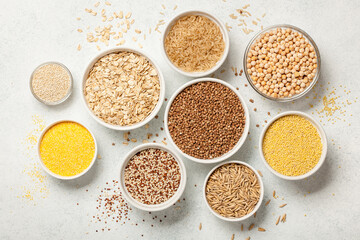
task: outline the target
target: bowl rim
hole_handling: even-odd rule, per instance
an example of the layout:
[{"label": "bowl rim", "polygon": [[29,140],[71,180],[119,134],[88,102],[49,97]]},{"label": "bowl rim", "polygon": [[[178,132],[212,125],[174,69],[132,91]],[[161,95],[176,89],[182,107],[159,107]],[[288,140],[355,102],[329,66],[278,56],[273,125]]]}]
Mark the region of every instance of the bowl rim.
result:
[{"label": "bowl rim", "polygon": [[[184,164],[182,160],[175,151],[163,145],[156,143],[146,143],[138,146],[129,151],[124,158],[120,165],[119,174],[120,179],[119,182],[119,186],[124,198],[133,206],[139,209],[144,211],[148,211],[152,212],[165,210],[175,204],[182,195],[185,189],[186,185],[187,178],[186,169]],[[164,202],[160,204],[152,205],[148,205],[141,203],[133,198],[129,192],[128,192],[124,182],[124,176],[125,168],[132,157],[137,153],[141,151],[149,148],[153,148],[162,150],[167,152],[171,154],[177,162],[179,166],[181,175],[180,184],[176,192],[171,198]]]},{"label": "bowl rim", "polygon": [[[296,100],[304,96],[311,91],[317,82],[320,76],[321,72],[321,57],[319,49],[314,41],[308,33],[301,29],[295,26],[288,24],[277,24],[265,28],[257,33],[255,35],[249,42],[245,50],[243,60],[243,67],[246,79],[254,90],[263,97],[270,100],[278,102],[287,102],[291,101]],[[275,98],[267,95],[261,92],[253,83],[248,73],[247,64],[247,56],[251,47],[254,42],[260,35],[276,28],[289,28],[298,32],[302,34],[305,38],[309,40],[310,43],[314,48],[317,58],[317,70],[314,78],[310,85],[302,92],[293,96],[289,98]]]},{"label": "bowl rim", "polygon": [[[203,78],[200,78],[192,80],[186,83],[181,86],[176,90],[168,101],[165,111],[164,116],[164,128],[167,135],[170,143],[174,146],[177,151],[187,158],[195,162],[200,163],[210,164],[217,163],[229,158],[239,150],[244,143],[248,135],[249,130],[250,126],[250,115],[246,103],[244,99],[236,89],[230,84],[222,80],[214,78],[207,77]],[[235,93],[238,97],[241,103],[244,110],[245,116],[245,125],[243,133],[235,146],[230,150],[224,154],[218,157],[211,159],[200,159],[189,155],[183,152],[175,143],[170,134],[168,126],[168,116],[170,108],[174,100],[177,96],[180,93],[186,88],[191,85],[199,83],[200,82],[214,82],[219,83],[227,87]]]},{"label": "bowl rim", "polygon": [[[162,33],[161,44],[161,50],[163,57],[170,67],[179,73],[185,76],[190,77],[196,78],[203,77],[209,75],[213,73],[221,67],[225,61],[228,55],[230,46],[230,40],[228,32],[225,26],[222,21],[218,17],[213,14],[206,11],[193,9],[191,10],[187,10],[180,13],[176,15],[166,24],[164,32]],[[224,52],[220,60],[210,69],[204,72],[187,72],[175,66],[169,58],[166,52],[165,47],[165,40],[167,35],[171,28],[176,22],[180,18],[187,15],[198,15],[205,16],[218,25],[223,35],[225,46]]]},{"label": "bowl rim", "polygon": [[[269,171],[278,177],[287,180],[301,180],[309,177],[319,170],[323,164],[326,158],[327,150],[327,138],[325,132],[320,124],[313,118],[309,115],[303,112],[299,111],[286,111],[279,114],[272,118],[267,124],[262,131],[259,140],[259,151],[262,161]],[[296,176],[290,176],[284,175],[278,172],[271,167],[266,160],[263,153],[263,140],[266,133],[268,129],[271,125],[273,123],[280,118],[286,116],[290,115],[296,115],[304,118],[310,122],[317,130],[322,142],[323,147],[321,155],[319,160],[317,164],[308,172],[302,175]]]},{"label": "bowl rim", "polygon": [[[239,160],[230,160],[219,164],[214,167],[207,175],[204,182],[203,191],[203,198],[208,209],[217,217],[223,220],[233,222],[237,222],[246,220],[257,212],[261,205],[264,197],[264,185],[260,175],[259,174],[252,166],[247,163],[244,162]],[[206,186],[210,176],[211,176],[214,171],[222,166],[231,163],[236,163],[250,168],[256,175],[260,184],[260,197],[258,202],[252,212],[240,218],[228,218],[221,215],[214,211],[209,204],[206,198]]]},{"label": "bowl rim", "polygon": [[[82,101],[87,111],[97,122],[106,127],[112,129],[122,131],[126,131],[133,130],[139,128],[143,126],[152,120],[158,113],[161,108],[164,101],[165,95],[165,81],[161,70],[158,64],[146,53],[140,50],[128,47],[116,47],[101,52],[91,59],[91,60],[87,65],[83,74],[82,82],[80,92],[81,90],[81,95]],[[112,53],[117,53],[119,52],[131,52],[140,55],[144,57],[154,66],[157,71],[159,77],[160,89],[160,93],[158,101],[156,105],[152,111],[145,119],[140,122],[130,125],[123,126],[119,125],[114,125],[107,123],[100,118],[95,115],[89,107],[86,100],[84,92],[84,88],[87,80],[88,75],[90,71],[96,62],[101,58]]]},{"label": "bowl rim", "polygon": [[[94,164],[97,158],[98,154],[98,148],[96,140],[94,135],[87,126],[79,122],[74,120],[65,119],[63,120],[58,120],[50,124],[46,127],[43,130],[40,135],[38,139],[37,146],[37,158],[41,166],[47,174],[51,175],[53,177],[63,180],[69,180],[76,179],[82,176],[88,172]],[[48,169],[41,159],[40,148],[41,142],[46,132],[52,127],[60,123],[64,123],[65,122],[69,122],[76,123],[80,125],[86,129],[91,135],[94,141],[94,147],[95,147],[93,159],[92,160],[88,167],[80,173],[76,175],[72,176],[62,176],[55,173]]]},{"label": "bowl rim", "polygon": [[[49,62],[45,62],[37,66],[33,71],[30,76],[29,83],[30,90],[35,99],[44,104],[49,106],[53,106],[58,105],[62,103],[68,99],[72,93],[73,83],[73,77],[69,69],[63,64],[59,62],[53,61],[47,61]],[[44,100],[43,100],[35,94],[32,84],[34,75],[37,70],[41,67],[46,65],[50,65],[51,64],[58,65],[65,69],[69,76],[70,81],[70,85],[68,91],[64,97],[59,100],[55,102],[48,102]]]}]

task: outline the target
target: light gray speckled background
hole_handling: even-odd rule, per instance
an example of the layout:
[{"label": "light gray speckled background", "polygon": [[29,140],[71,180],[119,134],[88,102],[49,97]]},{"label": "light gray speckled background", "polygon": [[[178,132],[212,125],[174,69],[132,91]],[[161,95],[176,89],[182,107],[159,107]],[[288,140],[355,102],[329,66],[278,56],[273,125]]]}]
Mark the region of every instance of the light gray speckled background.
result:
[{"label": "light gray speckled background", "polygon": [[[212,166],[196,164],[184,159],[188,173],[188,183],[184,195],[186,199],[179,204],[180,208],[172,208],[161,214],[169,216],[161,223],[152,220],[148,213],[135,210],[130,213],[132,223],[139,222],[139,227],[129,223],[105,233],[95,233],[97,225],[90,222],[92,214],[96,213],[96,197],[105,182],[117,177],[117,168],[124,155],[134,146],[139,144],[122,145],[122,133],[104,128],[91,119],[80,101],[80,83],[83,71],[89,60],[98,53],[95,46],[86,42],[84,33],[80,34],[75,29],[98,26],[100,20],[85,13],[84,8],[91,8],[96,1],[39,1],[2,1],[0,15],[1,30],[0,53],[0,81],[1,136],[0,219],[0,239],[208,239],[230,239],[233,232],[236,239],[244,239],[249,236],[254,239],[357,239],[359,235],[360,206],[359,201],[359,156],[357,152],[359,144],[359,104],[355,102],[359,94],[360,34],[360,2],[356,0],[342,1],[264,1],[207,0],[159,1],[111,1],[113,6],[105,8],[110,12],[117,10],[132,11],[135,22],[134,27],[146,31],[150,27],[154,28],[159,19],[167,20],[175,13],[192,8],[207,10],[218,15],[222,20],[233,27],[230,33],[231,41],[231,50],[225,65],[220,69],[227,69],[223,75],[218,72],[217,76],[240,88],[241,94],[247,99],[254,98],[255,104],[248,103],[249,109],[258,108],[257,112],[251,111],[251,134],[242,148],[232,159],[239,159],[247,162],[263,172],[265,188],[265,200],[273,199],[268,207],[262,206],[256,217],[244,222],[246,229],[251,222],[268,230],[263,233],[256,230],[240,232],[240,223],[229,223],[218,220],[208,210],[204,204],[201,192],[204,178]],[[323,108],[322,101],[314,100],[315,92],[294,103],[275,103],[262,99],[249,87],[245,87],[246,80],[244,76],[236,77],[231,73],[230,66],[241,68],[243,52],[252,34],[246,36],[228,15],[248,3],[252,4],[248,9],[254,18],[247,19],[247,23],[256,31],[261,27],[250,24],[252,19],[260,17],[264,26],[281,23],[293,24],[307,31],[315,40],[321,51],[322,63],[322,76],[315,89],[319,97],[327,95],[336,87],[336,105],[343,105],[344,115],[338,110],[334,115],[339,117],[333,125],[323,113],[316,113]],[[284,110],[298,110],[306,112],[322,122],[329,139],[328,156],[324,165],[316,175],[304,181],[290,182],[279,179],[270,173],[260,160],[256,145],[268,111],[273,115]],[[27,174],[32,168],[28,166],[36,162],[35,151],[24,140],[34,127],[31,117],[36,114],[41,115],[47,124],[62,118],[76,119],[88,125],[97,137],[101,158],[88,174],[78,180],[65,182],[48,177],[40,184],[30,178]],[[29,76],[36,65],[49,60],[59,61],[68,66],[75,79],[74,93],[66,103],[56,107],[43,106],[32,97],[28,87]],[[169,98],[176,88],[189,80],[175,72],[166,64],[160,53],[160,34],[154,32],[141,42],[145,51],[151,54],[160,65],[166,80],[166,97]],[[159,119],[151,121],[149,132],[160,134],[158,140],[164,137],[164,132],[159,129],[162,125],[163,107]],[[278,226],[274,224],[277,216],[287,212],[287,222]],[[147,131],[143,128],[130,133],[141,140]],[[127,46],[138,47],[130,39],[137,34],[132,32],[126,35]],[[46,198],[37,189],[45,183],[49,192]],[[22,197],[27,188],[35,200],[28,200]],[[280,196],[276,201],[272,197],[273,189]],[[283,203],[289,203],[283,210],[277,207]],[[79,53],[76,48],[80,42],[83,47]],[[175,11],[171,10],[176,3],[179,8]],[[345,86],[351,93],[344,93]],[[201,221],[202,231],[197,230]],[[165,12],[165,17],[161,15],[160,11]],[[82,17],[80,22],[75,17]],[[161,4],[167,7],[164,11]],[[347,99],[352,105],[346,104]]]}]

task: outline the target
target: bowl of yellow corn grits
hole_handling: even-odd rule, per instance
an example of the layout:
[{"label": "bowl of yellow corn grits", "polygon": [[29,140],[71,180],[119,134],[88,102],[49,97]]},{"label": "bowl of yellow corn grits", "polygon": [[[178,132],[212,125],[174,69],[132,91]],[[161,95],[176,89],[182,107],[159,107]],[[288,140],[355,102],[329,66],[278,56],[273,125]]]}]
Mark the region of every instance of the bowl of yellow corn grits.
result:
[{"label": "bowl of yellow corn grits", "polygon": [[289,180],[298,180],[306,178],[315,173],[324,163],[327,151],[327,140],[324,130],[318,122],[310,116],[302,112],[296,111],[287,111],[275,116],[264,128],[260,137],[259,144],[259,149],[261,157],[265,165],[272,173],[281,178]]},{"label": "bowl of yellow corn grits", "polygon": [[97,157],[97,144],[94,135],[84,125],[72,120],[61,120],[53,123],[44,129],[39,138],[37,147],[38,151],[38,157],[43,168],[49,175],[59,179],[68,180],[77,178],[85,174],[93,165]]}]

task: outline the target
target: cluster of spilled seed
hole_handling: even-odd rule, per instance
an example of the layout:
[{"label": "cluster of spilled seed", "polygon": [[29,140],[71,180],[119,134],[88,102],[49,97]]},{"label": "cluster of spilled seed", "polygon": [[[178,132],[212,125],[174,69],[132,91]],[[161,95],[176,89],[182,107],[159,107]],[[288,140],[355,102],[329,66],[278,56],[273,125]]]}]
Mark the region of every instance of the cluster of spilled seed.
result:
[{"label": "cluster of spilled seed", "polygon": [[165,151],[158,149],[147,149],[138,153],[131,158],[125,169],[124,175],[125,185],[128,191],[133,198],[138,201],[145,204],[152,205],[163,203],[172,197],[179,187],[181,178],[180,168],[177,162],[171,154]]},{"label": "cluster of spilled seed", "polygon": [[191,156],[201,159],[212,159],[223,155],[233,148],[239,140],[243,133],[245,125],[245,116],[243,107],[237,95],[231,89],[220,83],[210,82],[202,82],[194,84],[184,89],[173,101],[169,110],[168,121],[169,132],[176,145],[185,153]]}]

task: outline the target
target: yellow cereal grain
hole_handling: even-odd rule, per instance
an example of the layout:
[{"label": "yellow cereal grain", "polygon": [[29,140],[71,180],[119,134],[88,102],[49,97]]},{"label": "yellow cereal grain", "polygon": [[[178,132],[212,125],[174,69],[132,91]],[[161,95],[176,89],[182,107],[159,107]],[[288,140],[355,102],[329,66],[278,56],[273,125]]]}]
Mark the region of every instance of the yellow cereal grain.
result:
[{"label": "yellow cereal grain", "polygon": [[74,176],[84,171],[91,163],[95,153],[95,143],[93,138],[89,131],[78,123],[70,122],[62,122],[51,127],[44,135],[41,141],[40,148],[40,156],[45,166],[53,173],[63,176]]},{"label": "yellow cereal grain", "polygon": [[286,176],[297,176],[305,174],[315,167],[319,160],[322,152],[322,144],[320,136],[317,130],[309,120],[297,115],[289,115],[280,118],[273,123],[271,125],[266,132],[263,142],[263,151],[265,159],[274,170]]}]

